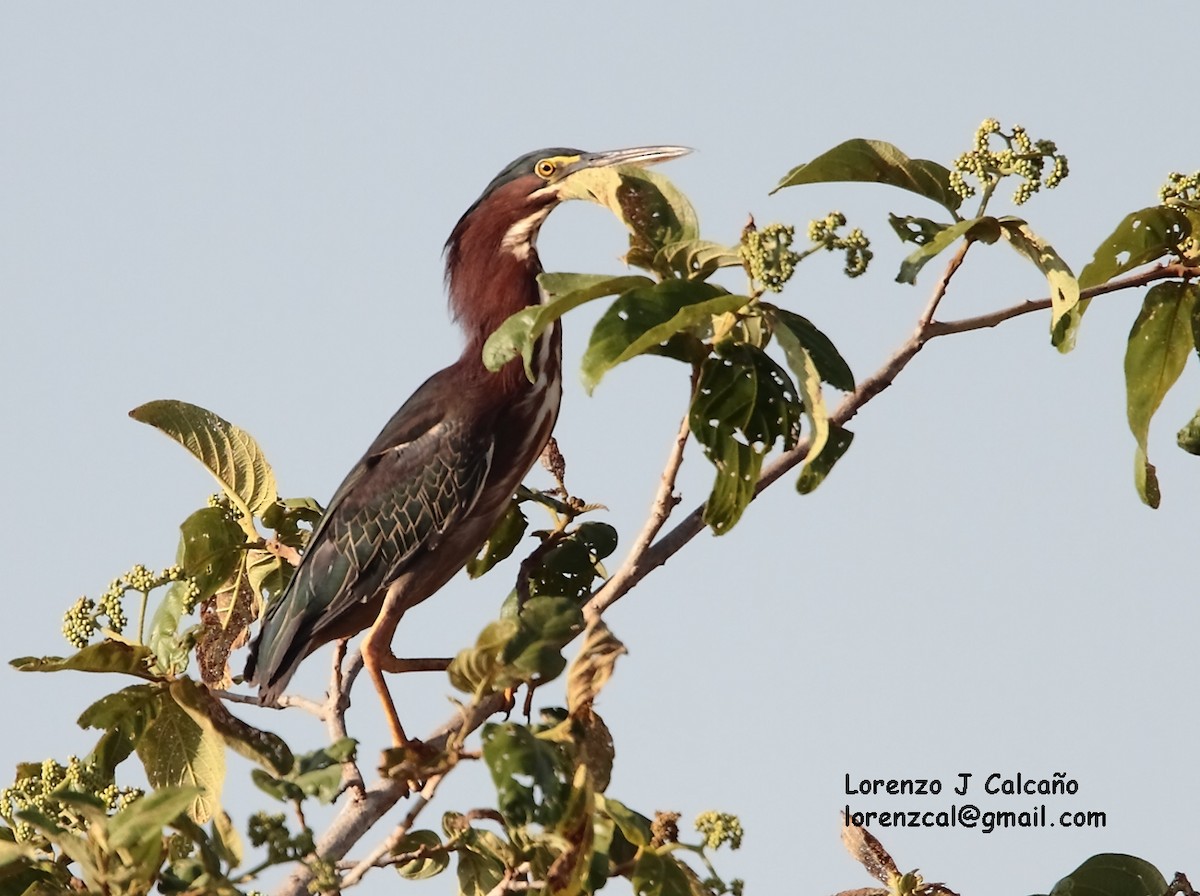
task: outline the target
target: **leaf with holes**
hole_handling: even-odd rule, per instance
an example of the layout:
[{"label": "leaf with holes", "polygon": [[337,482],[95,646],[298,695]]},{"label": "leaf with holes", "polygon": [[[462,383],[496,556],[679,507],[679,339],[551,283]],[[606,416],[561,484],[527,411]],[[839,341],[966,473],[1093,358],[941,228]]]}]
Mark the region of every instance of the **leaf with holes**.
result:
[{"label": "leaf with holes", "polygon": [[771,192],[787,187],[815,183],[844,182],[869,182],[890,185],[915,193],[936,202],[953,213],[961,204],[962,198],[949,187],[950,170],[934,161],[910,158],[892,144],[882,141],[859,139],[851,139],[792,169]]},{"label": "leaf with holes", "polygon": [[902,283],[915,284],[918,273],[929,261],[963,237],[973,241],[993,243],[1000,237],[1001,233],[997,219],[985,216],[948,225],[938,231],[902,261],[895,281]]},{"label": "leaf with holes", "polygon": [[716,469],[714,488],[705,506],[704,521],[717,534],[724,534],[735,524],[752,498],[765,453],[779,440],[786,451],[797,441],[802,408],[795,386],[786,372],[761,350],[745,344],[734,344],[702,366],[689,414],[690,428]]},{"label": "leaf with holes", "polygon": [[809,421],[809,449],[803,461],[804,467],[819,455],[826,445],[830,430],[829,415],[825,404],[821,386],[821,376],[813,358],[788,327],[782,327],[775,332],[794,376],[805,415]]},{"label": "leaf with holes", "polygon": [[855,379],[849,366],[831,340],[805,317],[767,303],[759,304],[770,319],[775,335],[786,355],[790,341],[779,331],[784,328],[793,340],[804,349],[812,360],[822,381],[844,392],[852,392],[855,388]]},{"label": "leaf with holes", "polygon": [[652,285],[653,281],[641,276],[612,277],[603,275],[573,274],[540,274],[538,281],[548,300],[545,304],[525,308],[509,317],[488,338],[483,347],[483,361],[488,370],[497,371],[518,355],[522,357],[527,377],[531,383],[535,378],[532,368],[533,353],[539,337],[556,321],[570,310],[595,299],[622,293],[630,289]]},{"label": "leaf with holes", "polygon": [[670,273],[655,266],[661,250],[671,244],[700,238],[698,219],[690,202],[667,178],[654,171],[632,166],[616,166],[582,170],[572,175],[564,184],[562,199],[581,199],[598,203],[608,208],[622,220],[630,232],[630,249],[625,258],[628,264],[663,274]]},{"label": "leaf with holes", "polygon": [[531,823],[553,826],[563,812],[570,791],[573,769],[568,753],[561,745],[539,738],[527,728],[513,723],[485,725],[482,737],[482,754],[497,791],[498,807],[508,823],[514,827]]},{"label": "leaf with holes", "polygon": [[1016,251],[1030,260],[1045,276],[1049,288],[1051,301],[1051,343],[1063,354],[1073,349],[1082,312],[1079,306],[1080,298],[1080,286],[1069,266],[1047,242],[1031,230],[1027,222],[1018,218],[1007,217],[998,220],[1003,236]]},{"label": "leaf with holes", "polygon": [[1088,288],[1102,284],[1124,273],[1174,253],[1193,230],[1188,216],[1181,211],[1167,206],[1153,206],[1128,214],[1096,250],[1091,261],[1084,267],[1079,276],[1080,288]]},{"label": "leaf with holes", "polygon": [[245,431],[204,408],[178,400],[157,400],[141,405],[128,413],[132,418],[159,429],[184,447],[210,471],[234,505],[242,514],[241,526],[253,537],[257,537],[253,527],[252,516],[263,512],[277,500],[277,488],[272,470],[257,442]]},{"label": "leaf with holes", "polygon": [[748,297],[733,295],[718,286],[698,281],[667,280],[653,286],[626,291],[610,306],[594,327],[581,363],[584,386],[590,393],[610,369],[631,358],[656,349],[678,334],[698,329],[708,333],[713,316],[736,310],[751,302]]},{"label": "leaf with holes", "polygon": [[831,422],[829,435],[824,447],[820,454],[810,460],[801,472],[795,486],[800,494],[810,494],[824,481],[833,467],[849,449],[854,437],[852,432]]},{"label": "leaf with holes", "polygon": [[1196,344],[1193,332],[1193,316],[1196,312],[1200,286],[1191,283],[1165,282],[1157,284],[1147,292],[1140,312],[1130,332],[1124,363],[1126,381],[1128,422],[1137,442],[1135,461],[1135,484],[1142,500],[1151,507],[1158,507],[1161,498],[1155,467],[1148,461],[1148,436],[1151,419],[1168,391],[1178,378],[1189,355]]},{"label": "leaf with holes", "polygon": [[704,280],[723,267],[743,267],[743,260],[736,246],[732,247],[701,239],[691,239],[668,244],[661,249],[654,265],[656,269],[665,267],[675,272],[685,279]]}]

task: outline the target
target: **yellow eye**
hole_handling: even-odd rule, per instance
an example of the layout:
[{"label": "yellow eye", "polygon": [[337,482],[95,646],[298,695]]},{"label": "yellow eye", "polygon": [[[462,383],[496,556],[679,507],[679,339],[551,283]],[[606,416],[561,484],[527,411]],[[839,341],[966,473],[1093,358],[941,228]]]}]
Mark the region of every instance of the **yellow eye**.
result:
[{"label": "yellow eye", "polygon": [[534,169],[536,174],[540,177],[547,180],[555,173],[557,166],[553,160],[549,159],[544,159],[537,162]]}]

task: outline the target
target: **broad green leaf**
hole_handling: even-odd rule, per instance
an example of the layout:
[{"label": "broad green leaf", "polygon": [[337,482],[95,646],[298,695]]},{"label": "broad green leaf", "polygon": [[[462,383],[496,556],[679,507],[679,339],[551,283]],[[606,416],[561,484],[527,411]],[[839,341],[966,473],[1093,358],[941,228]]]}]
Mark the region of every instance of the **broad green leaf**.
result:
[{"label": "broad green leaf", "polygon": [[258,444],[248,433],[208,410],[178,400],[156,400],[140,406],[129,413],[132,418],[157,428],[182,445],[208,469],[243,516],[241,525],[249,534],[254,535],[252,516],[265,510],[277,500],[277,488],[272,470]]},{"label": "broad green leaf", "polygon": [[147,840],[161,840],[162,829],[188,810],[201,795],[197,787],[180,787],[166,786],[136,800],[114,815],[108,824],[109,846],[114,849],[124,849]]},{"label": "broad green leaf", "polygon": [[199,722],[183,708],[168,694],[161,694],[159,707],[156,716],[137,745],[137,753],[144,766],[148,781],[157,790],[170,787],[196,788],[196,795],[189,800],[188,815],[199,824],[205,823],[219,808],[225,773],[224,743],[211,722]]},{"label": "broad green leaf", "polygon": [[649,819],[614,799],[604,798],[603,803],[605,812],[614,822],[626,839],[635,846],[644,847],[650,844],[652,836],[651,824]]},{"label": "broad green leaf", "polygon": [[604,313],[593,330],[581,363],[584,386],[590,393],[609,370],[626,360],[659,347],[675,335],[693,328],[710,326],[712,316],[735,310],[749,303],[749,298],[730,294],[720,287],[699,281],[667,280],[655,285],[626,291]]},{"label": "broad green leaf", "polygon": [[1084,289],[1103,284],[1117,276],[1171,254],[1190,235],[1192,228],[1188,217],[1180,210],[1166,206],[1153,206],[1129,213],[1097,248],[1091,261],[1084,267],[1079,276],[1079,286]]},{"label": "broad green leaf", "polygon": [[206,600],[231,577],[243,556],[246,543],[245,534],[239,525],[228,518],[222,507],[206,507],[194,512],[181,524],[180,561],[184,574],[194,579],[200,591],[197,601]]},{"label": "broad green leaf", "polygon": [[149,670],[150,650],[146,647],[107,640],[86,647],[69,657],[24,657],[11,660],[9,664],[20,671],[51,672],[69,670],[98,673],[120,673],[132,675],[149,680],[157,680]]},{"label": "broad green leaf", "polygon": [[494,527],[479,552],[467,561],[466,568],[470,578],[478,578],[490,570],[498,563],[509,557],[520,542],[528,526],[528,521],[516,500],[510,500],[509,505],[504,514]]},{"label": "broad green leaf", "polygon": [[999,220],[1004,237],[1017,252],[1030,260],[1046,277],[1052,305],[1051,332],[1051,342],[1061,353],[1068,353],[1074,346],[1078,327],[1082,312],[1079,306],[1080,286],[1068,265],[1048,243],[1032,231],[1023,219],[1007,217]]},{"label": "broad green leaf", "polygon": [[77,722],[82,729],[96,728],[105,731],[89,757],[103,774],[112,775],[118,765],[131,755],[159,709],[160,685],[134,685],[103,697],[94,703],[81,714]]},{"label": "broad green leaf", "polygon": [[1166,880],[1156,867],[1137,857],[1120,854],[1100,854],[1088,858],[1072,873],[1055,884],[1049,896],[1161,896],[1169,890]]},{"label": "broad green leaf", "polygon": [[435,876],[449,867],[450,853],[443,847],[442,840],[435,831],[420,829],[408,832],[392,850],[392,857],[406,856],[421,852],[425,854],[420,858],[397,862],[394,867],[402,877],[412,880],[421,880]]},{"label": "broad green leaf", "polygon": [[916,250],[902,261],[896,280],[901,283],[915,284],[918,273],[929,261],[963,237],[973,241],[993,243],[1000,237],[1000,229],[996,219],[987,216],[958,222],[952,225],[947,225],[935,233]]},{"label": "broad green leaf", "polygon": [[695,896],[691,879],[679,860],[669,853],[662,855],[651,850],[642,851],[631,875],[632,890],[638,896]]},{"label": "broad green leaf", "polygon": [[532,382],[536,378],[532,368],[533,353],[538,339],[556,321],[572,309],[595,299],[618,294],[631,289],[653,285],[653,281],[643,276],[632,276],[611,277],[597,274],[540,274],[539,283],[549,299],[545,304],[528,307],[509,317],[485,342],[482,355],[484,365],[491,371],[497,371],[518,355],[523,358],[527,378]]},{"label": "broad green leaf", "polygon": [[797,491],[801,494],[810,494],[825,480],[832,468],[848,450],[853,440],[853,432],[831,423],[829,436],[823,449],[819,455],[809,461],[801,472],[797,481]]},{"label": "broad green leaf", "polygon": [[[815,365],[822,381],[844,392],[853,392],[856,387],[852,371],[831,340],[805,317],[763,302],[761,306],[771,319],[776,337],[786,356],[790,345],[798,344],[804,349]],[[787,330],[787,335],[781,334],[780,330]]]},{"label": "broad green leaf", "polygon": [[456,836],[458,861],[456,869],[460,896],[488,896],[494,892],[504,877],[506,865],[505,859],[510,851],[497,835],[489,831],[469,828]]},{"label": "broad green leaf", "polygon": [[460,651],[451,662],[447,671],[451,685],[462,692],[474,694],[484,694],[507,687],[508,677],[503,675],[503,666],[501,656],[504,647],[519,630],[519,621],[515,618],[504,618],[489,623],[478,636],[474,645]]},{"label": "broad green leaf", "polygon": [[899,216],[889,212],[889,224],[902,242],[910,242],[920,245],[924,245],[934,238],[937,234],[951,225],[916,216]]},{"label": "broad green leaf", "polygon": [[704,522],[717,534],[723,534],[733,527],[752,498],[765,453],[780,439],[786,451],[797,439],[802,410],[797,391],[788,374],[762,351],[749,345],[735,344],[709,360],[702,366],[689,414],[690,427],[716,469],[714,488],[705,506]]},{"label": "broad green leaf", "polygon": [[557,823],[565,809],[574,769],[566,752],[559,745],[536,737],[528,728],[512,723],[484,725],[482,737],[482,754],[497,791],[497,806],[510,826],[515,827],[531,823],[552,827]]},{"label": "broad green leaf", "polygon": [[954,214],[963,200],[949,186],[949,169],[933,161],[910,158],[892,144],[877,140],[851,139],[792,169],[771,192],[776,192],[782,188],[813,183],[840,182],[873,182],[899,187],[932,200]]},{"label": "broad green leaf", "polygon": [[528,573],[529,595],[580,600],[590,594],[594,581],[604,575],[601,561],[612,554],[617,544],[617,531],[607,523],[587,522],[560,539],[541,555],[539,562]]},{"label": "broad green leaf", "polygon": [[211,842],[218,858],[231,868],[236,868],[242,864],[244,857],[244,847],[241,836],[228,813],[222,810],[215,814],[212,821],[212,829]]},{"label": "broad green leaf", "polygon": [[327,747],[296,757],[293,768],[280,778],[257,769],[252,771],[252,780],[263,791],[283,802],[298,801],[308,797],[314,797],[323,803],[330,803],[337,795],[340,789],[342,777],[342,764],[354,755],[357,743],[353,738],[345,737]]},{"label": "broad green leaf", "polygon": [[661,250],[671,244],[699,238],[699,225],[695,211],[685,196],[666,178],[657,172],[632,166],[617,166],[583,170],[572,175],[565,183],[561,195],[563,199],[581,199],[598,203],[607,207],[623,221],[630,232],[630,248],[625,260],[631,265],[664,273],[668,272],[654,266]]},{"label": "broad green leaf", "polygon": [[275,734],[255,728],[233,715],[207,688],[189,678],[180,678],[170,683],[170,694],[178,704],[198,725],[211,727],[229,747],[242,756],[279,774],[287,773],[293,767],[294,757],[286,743]]},{"label": "broad green leaf", "polygon": [[1157,284],[1147,292],[1140,312],[1132,327],[1127,345],[1124,365],[1126,381],[1128,422],[1137,442],[1135,461],[1135,482],[1140,496],[1147,505],[1157,508],[1161,499],[1154,466],[1148,461],[1148,438],[1150,422],[1167,392],[1179,377],[1188,356],[1194,347],[1192,319],[1200,289],[1196,284],[1171,281]]}]

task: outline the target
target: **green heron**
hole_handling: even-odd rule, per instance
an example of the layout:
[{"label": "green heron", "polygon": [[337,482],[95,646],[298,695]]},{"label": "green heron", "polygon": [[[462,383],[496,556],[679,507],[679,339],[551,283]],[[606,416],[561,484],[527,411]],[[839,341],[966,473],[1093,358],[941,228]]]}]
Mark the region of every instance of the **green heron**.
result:
[{"label": "green heron", "polygon": [[493,374],[482,365],[483,342],[508,316],[543,300],[536,279],[541,270],[535,240],[546,217],[564,198],[565,186],[577,172],[613,165],[648,165],[686,154],[682,147],[655,146],[594,153],[565,148],[545,149],[522,156],[505,168],[459,220],[445,246],[449,308],[466,333],[466,345],[458,361],[429,378],[397,411],[333,495],[284,594],[266,609],[260,632],[250,651],[245,680],[258,684],[262,702],[274,702],[305,657],[328,642],[370,629],[361,646],[364,666],[380,693],[396,745],[408,743],[382,673],[444,668],[445,660],[397,658],[390,645],[403,613],[433,595],[481,548],[527,471],[544,450],[558,415],[561,393],[561,332],[557,323],[541,337],[535,351],[531,382],[519,357]]}]

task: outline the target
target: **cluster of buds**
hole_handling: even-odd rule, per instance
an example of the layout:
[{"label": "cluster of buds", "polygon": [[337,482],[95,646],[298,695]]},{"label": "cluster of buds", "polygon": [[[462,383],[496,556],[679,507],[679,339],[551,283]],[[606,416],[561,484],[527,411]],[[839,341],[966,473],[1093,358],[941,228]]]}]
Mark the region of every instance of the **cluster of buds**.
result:
[{"label": "cluster of buds", "polygon": [[732,850],[740,849],[743,837],[743,829],[739,818],[733,814],[711,811],[702,813],[696,818],[695,825],[696,830],[703,836],[702,845],[708,849],[716,849],[727,842]]},{"label": "cluster of buds", "polygon": [[869,247],[871,243],[861,229],[855,228],[845,235],[839,235],[838,231],[846,225],[846,216],[840,212],[834,211],[821,220],[811,220],[808,227],[808,238],[817,247],[830,251],[844,251],[846,255],[844,272],[850,277],[856,277],[866,272],[873,255]]},{"label": "cluster of buds", "polygon": [[62,827],[81,833],[86,833],[86,821],[75,809],[58,801],[57,794],[67,791],[96,796],[109,812],[119,811],[144,794],[140,789],[119,787],[106,779],[93,764],[71,755],[65,766],[50,758],[39,764],[22,765],[14,783],[0,792],[0,815],[11,827],[17,840],[22,843],[37,839],[39,835],[31,825],[17,818],[20,813],[33,811],[49,818]]},{"label": "cluster of buds", "polygon": [[1160,202],[1164,205],[1200,209],[1200,170],[1186,176],[1178,172],[1169,173],[1167,181],[1160,189],[1159,194]]},{"label": "cluster of buds", "polygon": [[779,292],[792,275],[801,257],[790,248],[794,239],[794,227],[776,223],[769,225],[760,231],[751,222],[743,231],[739,251],[745,267],[751,278],[770,291]]},{"label": "cluster of buds", "polygon": [[[154,589],[171,582],[182,581],[184,577],[182,569],[178,566],[170,566],[158,573],[153,572],[142,564],[137,564],[124,574],[111,582],[105,592],[95,601],[83,595],[64,614],[62,631],[69,643],[79,649],[87,646],[96,632],[105,629],[121,635],[129,621],[121,603],[123,598],[130,591],[147,595]],[[189,581],[188,585],[199,594],[194,584]]]},{"label": "cluster of buds", "polygon": [[[951,189],[965,200],[976,194],[976,188],[965,180],[968,175],[986,190],[985,196],[990,196],[990,192],[1001,179],[1008,176],[1016,176],[1022,180],[1011,197],[1015,205],[1022,205],[1043,187],[1052,189],[1060,184],[1069,174],[1067,157],[1058,152],[1055,142],[1047,140],[1033,141],[1023,127],[1015,125],[1010,133],[1004,133],[997,119],[988,118],[976,130],[973,148],[959,156],[955,161],[949,179]],[[999,138],[1002,148],[995,149],[995,138]]]}]

